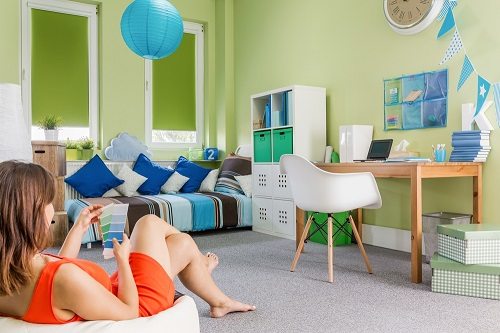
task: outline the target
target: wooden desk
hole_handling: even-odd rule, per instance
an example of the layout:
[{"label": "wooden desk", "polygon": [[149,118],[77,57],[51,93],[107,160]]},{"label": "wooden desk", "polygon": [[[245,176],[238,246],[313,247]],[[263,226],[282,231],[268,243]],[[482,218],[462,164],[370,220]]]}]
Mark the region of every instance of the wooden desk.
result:
[{"label": "wooden desk", "polygon": [[[403,162],[401,163],[321,163],[315,164],[320,168],[326,171],[336,173],[371,172],[376,178],[409,178],[411,183],[411,281],[415,283],[421,283],[422,279],[422,179],[430,178],[473,177],[473,187],[472,191],[473,205],[473,223],[482,223],[482,163],[456,162],[432,163]],[[304,227],[304,211],[296,208],[296,245],[298,246]],[[359,234],[362,235],[362,212],[359,208],[357,221]]]}]

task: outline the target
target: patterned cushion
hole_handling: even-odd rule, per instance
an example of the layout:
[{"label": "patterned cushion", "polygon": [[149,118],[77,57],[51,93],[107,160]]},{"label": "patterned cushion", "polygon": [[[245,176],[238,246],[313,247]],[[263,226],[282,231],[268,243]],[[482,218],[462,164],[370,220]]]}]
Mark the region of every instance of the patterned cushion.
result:
[{"label": "patterned cushion", "polygon": [[235,176],[245,176],[251,174],[251,160],[250,158],[234,155],[226,158],[222,164],[217,182],[215,187],[215,191],[220,192],[226,193],[241,194],[245,194]]},{"label": "patterned cushion", "polygon": [[238,182],[244,192],[244,194],[248,197],[252,197],[252,177],[251,175],[248,175],[244,176],[235,176],[235,178]]},{"label": "patterned cushion", "polygon": [[119,178],[124,180],[125,182],[117,187],[116,186],[116,190],[122,195],[128,197],[138,195],[137,190],[147,179],[147,178],[141,175],[134,171],[127,165],[123,165],[117,176]]}]

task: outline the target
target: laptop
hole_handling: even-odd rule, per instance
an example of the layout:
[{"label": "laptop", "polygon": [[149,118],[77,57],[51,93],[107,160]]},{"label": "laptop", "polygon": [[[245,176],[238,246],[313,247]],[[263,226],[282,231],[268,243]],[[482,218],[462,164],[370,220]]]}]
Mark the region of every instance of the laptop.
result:
[{"label": "laptop", "polygon": [[366,159],[362,160],[354,160],[354,162],[373,162],[371,161],[384,162],[388,158],[392,147],[393,139],[382,139],[380,140],[372,140],[369,149]]}]

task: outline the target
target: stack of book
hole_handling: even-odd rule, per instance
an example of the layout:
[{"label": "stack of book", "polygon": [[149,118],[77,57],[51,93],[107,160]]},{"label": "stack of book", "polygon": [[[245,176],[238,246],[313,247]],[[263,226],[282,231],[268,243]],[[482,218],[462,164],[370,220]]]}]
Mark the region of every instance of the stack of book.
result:
[{"label": "stack of book", "polygon": [[453,150],[450,156],[450,161],[475,162],[485,162],[491,149],[489,137],[490,131],[473,130],[471,131],[461,131],[453,132],[452,137],[452,144]]}]

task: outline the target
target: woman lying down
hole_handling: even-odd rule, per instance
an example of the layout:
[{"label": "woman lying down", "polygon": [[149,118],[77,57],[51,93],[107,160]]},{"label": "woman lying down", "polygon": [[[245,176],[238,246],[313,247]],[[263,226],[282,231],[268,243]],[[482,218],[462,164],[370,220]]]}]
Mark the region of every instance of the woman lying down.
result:
[{"label": "woman lying down", "polygon": [[255,306],[244,304],[229,298],[216,286],[210,274],[218,262],[217,257],[211,254],[203,255],[189,235],[180,232],[154,215],[145,216],[138,221],[129,240],[125,235],[121,245],[115,239],[113,250],[117,264],[117,272],[110,277],[98,264],[77,258],[83,235],[92,223],[98,222],[103,206],[96,205],[85,208],[68,234],[58,256],[46,254],[42,252],[48,245],[50,224],[54,215],[52,202],[55,192],[53,177],[42,166],[13,161],[0,162],[0,314],[35,323],[59,324],[83,320],[123,320],[151,316],[171,307],[174,301],[174,287],[173,280],[177,275],[186,287],[209,304],[211,317],[221,317],[230,312],[255,310]]}]

